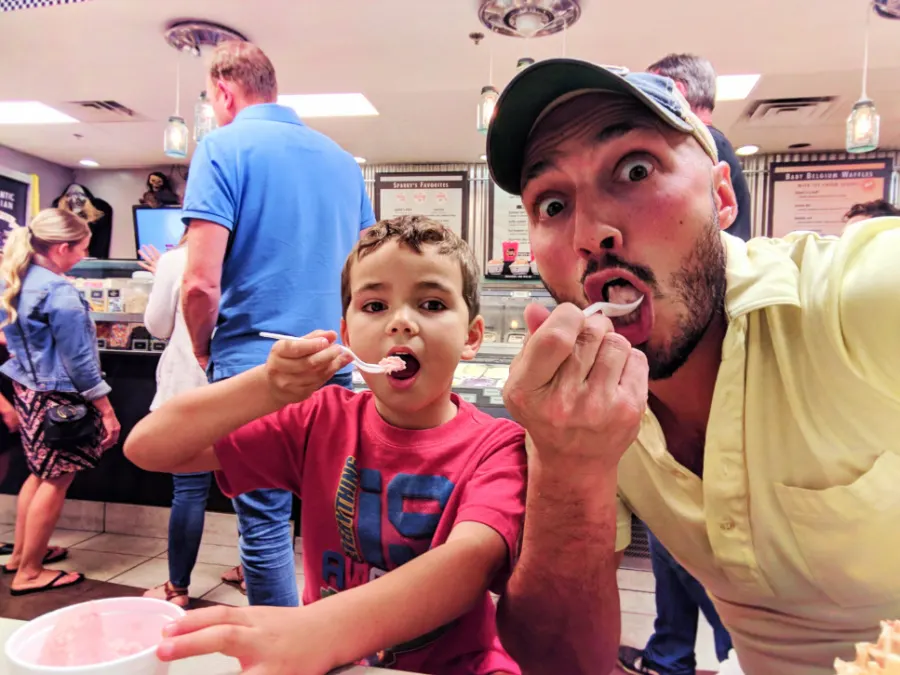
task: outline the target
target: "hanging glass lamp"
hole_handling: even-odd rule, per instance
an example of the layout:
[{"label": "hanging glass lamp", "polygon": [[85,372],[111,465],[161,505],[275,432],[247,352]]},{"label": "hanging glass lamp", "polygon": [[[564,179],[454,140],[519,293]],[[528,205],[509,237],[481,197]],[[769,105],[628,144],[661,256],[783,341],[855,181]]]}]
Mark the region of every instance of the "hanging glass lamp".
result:
[{"label": "hanging glass lamp", "polygon": [[499,93],[495,87],[489,85],[483,87],[481,91],[481,95],[477,110],[477,130],[483,134],[487,134],[499,97]]},{"label": "hanging glass lamp", "polygon": [[202,91],[195,105],[194,116],[194,131],[193,135],[195,142],[199,143],[205,135],[217,128],[217,124],[213,107],[206,94],[206,91]]},{"label": "hanging glass lamp", "polygon": [[851,153],[863,153],[877,150],[879,140],[880,118],[872,101],[868,99],[861,99],[854,104],[850,115],[847,120],[846,139],[846,150]]},{"label": "hanging glass lamp", "polygon": [[164,151],[166,156],[173,158],[181,159],[187,157],[189,135],[189,131],[184,119],[178,116],[170,116],[164,133]]},{"label": "hanging glass lamp", "polygon": [[535,63],[535,59],[528,57],[524,57],[518,59],[516,67],[516,73],[520,72],[531,65]]}]

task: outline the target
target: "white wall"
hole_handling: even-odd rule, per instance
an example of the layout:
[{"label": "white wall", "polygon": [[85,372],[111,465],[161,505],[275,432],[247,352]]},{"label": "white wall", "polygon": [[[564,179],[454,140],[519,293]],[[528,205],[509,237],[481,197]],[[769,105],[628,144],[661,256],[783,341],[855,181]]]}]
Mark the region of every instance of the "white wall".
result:
[{"label": "white wall", "polygon": [[152,171],[160,171],[169,177],[175,191],[183,196],[184,182],[179,175],[168,166],[138,169],[104,170],[80,169],[75,172],[75,181],[87,187],[97,198],[106,200],[113,207],[113,226],[110,253],[110,258],[135,258],[135,248],[132,206],[138,204],[141,197],[146,190],[146,178]]},{"label": "white wall", "polygon": [[74,172],[70,169],[12,149],[5,146],[0,146],[0,167],[26,174],[37,174],[39,178],[39,192],[41,208],[47,208],[51,206],[52,201],[64,191],[68,185],[74,181]]}]

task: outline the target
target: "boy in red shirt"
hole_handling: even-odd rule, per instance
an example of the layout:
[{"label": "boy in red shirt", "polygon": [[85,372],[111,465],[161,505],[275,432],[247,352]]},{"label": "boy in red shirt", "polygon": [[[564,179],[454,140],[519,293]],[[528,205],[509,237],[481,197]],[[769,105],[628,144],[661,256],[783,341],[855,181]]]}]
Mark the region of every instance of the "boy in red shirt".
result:
[{"label": "boy in red shirt", "polygon": [[171,472],[218,470],[219,484],[228,496],[261,488],[287,488],[303,499],[304,608],[249,607],[200,609],[171,627],[158,653],[164,661],[217,651],[240,658],[244,667],[265,666],[264,672],[320,675],[349,662],[438,675],[520,674],[520,670],[499,644],[489,587],[500,590],[517,554],[525,491],[524,433],[514,422],[492,418],[450,393],[456,363],[476,357],[485,326],[479,314],[477,265],[467,244],[442,225],[414,215],[381,222],[366,232],[347,260],[341,278],[344,315],[340,337],[363,361],[376,362],[391,354],[402,358],[406,368],[392,375],[363,375],[371,391],[355,394],[338,387],[319,388],[351,360],[338,349],[335,333],[315,332],[302,341],[276,343],[265,366],[178,397],[144,419],[131,434],[124,449],[128,458],[146,469]]}]

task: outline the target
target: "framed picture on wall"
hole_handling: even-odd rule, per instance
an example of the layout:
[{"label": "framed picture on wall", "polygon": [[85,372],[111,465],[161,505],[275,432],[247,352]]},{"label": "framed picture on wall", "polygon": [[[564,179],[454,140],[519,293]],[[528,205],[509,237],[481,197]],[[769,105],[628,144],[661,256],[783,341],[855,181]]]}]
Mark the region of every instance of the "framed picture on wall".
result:
[{"label": "framed picture on wall", "polygon": [[771,163],[769,177],[769,204],[766,235],[778,238],[795,231],[811,231],[826,235],[840,235],[844,227],[843,216],[854,204],[890,198],[891,178],[894,164],[890,158],[774,163]]},{"label": "framed picture on wall", "polygon": [[469,202],[468,175],[465,171],[442,172],[375,173],[375,211],[378,221],[406,215],[422,215],[441,223],[468,241],[468,220]]}]

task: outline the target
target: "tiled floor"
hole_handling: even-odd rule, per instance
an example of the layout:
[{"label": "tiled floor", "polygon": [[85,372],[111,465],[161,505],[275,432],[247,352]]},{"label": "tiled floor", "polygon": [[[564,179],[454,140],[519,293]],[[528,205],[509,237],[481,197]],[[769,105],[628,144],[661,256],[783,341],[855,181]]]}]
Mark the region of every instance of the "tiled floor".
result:
[{"label": "tiled floor", "polygon": [[[91,507],[70,507],[69,523],[98,523],[98,518],[106,522],[107,532],[101,532],[102,527],[79,529],[57,529],[50,544],[68,547],[71,551],[67,560],[52,567],[80,571],[90,579],[139,588],[150,588],[164,582],[168,575],[166,530],[162,526],[162,514],[156,510],[136,512],[133,507],[118,508],[108,504],[105,513],[94,513]],[[246,597],[234,588],[221,582],[221,574],[236,564],[239,560],[233,518],[219,514],[208,514],[208,522],[196,565],[192,575],[191,596],[212,602],[241,606],[247,605]],[[655,615],[653,574],[649,572],[622,568],[618,573],[622,614],[622,643],[642,648],[652,633]],[[712,630],[701,616],[696,648],[698,668],[717,670]],[[298,553],[295,557],[298,585],[302,591],[303,581],[302,556]],[[12,524],[0,524],[0,541],[12,540]],[[136,522],[143,531],[156,536],[137,536],[109,531],[109,527],[134,533]],[[0,564],[8,559],[0,556]],[[158,509],[167,516],[167,509]],[[299,538],[295,549],[300,550]]]}]

